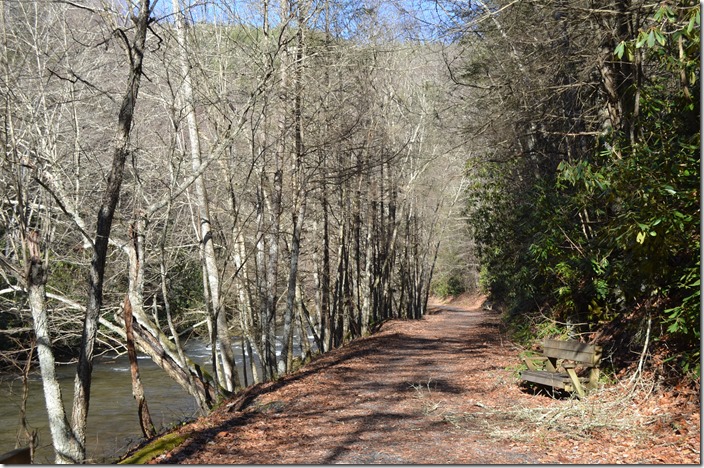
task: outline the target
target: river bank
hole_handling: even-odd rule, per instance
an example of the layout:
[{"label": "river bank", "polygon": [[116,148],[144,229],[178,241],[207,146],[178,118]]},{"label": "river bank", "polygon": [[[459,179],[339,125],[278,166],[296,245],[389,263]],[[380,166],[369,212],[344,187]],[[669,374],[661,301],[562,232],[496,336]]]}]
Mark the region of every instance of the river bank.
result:
[{"label": "river bank", "polygon": [[[142,438],[138,422],[136,406],[132,393],[127,356],[104,355],[95,359],[91,389],[91,404],[88,420],[87,450],[89,463],[108,463]],[[140,371],[152,417],[157,428],[164,429],[194,417],[197,409],[192,397],[166,375],[150,359],[139,359]],[[49,464],[54,463],[54,453],[46,413],[41,378],[36,370],[30,374],[26,417],[29,428],[38,432],[38,443],[35,453],[34,463]],[[20,405],[22,397],[22,380],[16,376],[6,375],[0,381],[0,389],[5,397],[0,403],[0,451],[8,451],[14,448],[20,422]],[[56,370],[62,390],[64,406],[70,410],[73,394],[73,381],[75,373],[75,364],[57,366]],[[207,351],[204,346],[199,354],[195,348],[191,353],[207,358]]]},{"label": "river bank", "polygon": [[275,382],[257,385],[222,405],[211,414],[174,429],[169,437],[178,444],[152,453],[150,463],[240,464],[397,463],[411,464],[618,463],[700,463],[700,404],[698,392],[687,389],[665,389],[644,378],[629,386],[628,380],[609,382],[583,400],[553,398],[521,389],[517,377],[519,349],[502,334],[498,314],[481,308],[477,303],[440,305],[436,304],[433,312],[419,321],[392,321],[385,323],[377,334],[350,343],[317,358],[298,371]]},{"label": "river bank", "polygon": [[[109,463],[142,440],[141,431],[137,417],[137,410],[132,391],[128,357],[124,354],[104,353],[94,360],[91,389],[91,405],[88,417],[87,463]],[[140,374],[152,418],[157,430],[163,431],[192,419],[197,415],[198,409],[193,398],[146,356],[139,355]],[[44,464],[54,463],[54,455],[45,407],[42,384],[38,369],[30,371],[26,418],[30,431],[37,431],[38,439],[34,462]],[[0,453],[7,452],[15,447],[20,426],[20,417],[23,388],[21,377],[14,373],[6,373],[0,377],[0,392],[7,397],[0,401]],[[64,406],[70,408],[73,395],[73,381],[75,374],[75,364],[57,365],[56,371],[62,390]],[[207,368],[211,355],[209,344],[199,339],[191,339],[185,343],[185,351],[189,357]],[[245,373],[241,348],[234,346],[234,355],[240,378],[240,384],[244,385]],[[246,376],[250,383],[253,377],[248,368]],[[24,441],[20,441],[21,447],[28,444]],[[260,362],[255,354],[255,365]],[[296,335],[295,342],[297,346],[299,340]]]}]

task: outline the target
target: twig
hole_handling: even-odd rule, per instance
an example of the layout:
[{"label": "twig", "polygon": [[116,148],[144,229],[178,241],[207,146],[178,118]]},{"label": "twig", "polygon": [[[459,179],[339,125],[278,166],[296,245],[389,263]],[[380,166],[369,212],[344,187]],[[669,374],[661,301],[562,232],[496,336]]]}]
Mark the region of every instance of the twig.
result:
[{"label": "twig", "polygon": [[644,363],[648,348],[651,329],[652,318],[651,317],[650,312],[648,312],[648,318],[647,323],[646,336],[644,344],[643,349],[640,356],[638,367],[629,381],[629,384],[633,384],[633,388],[631,394],[635,388],[635,384],[636,380],[642,373]]}]

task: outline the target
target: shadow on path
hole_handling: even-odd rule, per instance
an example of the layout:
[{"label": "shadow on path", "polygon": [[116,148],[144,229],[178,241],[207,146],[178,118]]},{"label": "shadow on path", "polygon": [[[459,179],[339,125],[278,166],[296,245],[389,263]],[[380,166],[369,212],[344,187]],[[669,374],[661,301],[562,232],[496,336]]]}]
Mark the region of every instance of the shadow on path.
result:
[{"label": "shadow on path", "polygon": [[390,321],[375,335],[357,340],[317,358],[298,371],[275,382],[259,384],[249,388],[209,416],[182,429],[190,437],[182,445],[159,459],[159,463],[265,463],[269,464],[330,463],[495,463],[478,448],[472,452],[456,445],[458,436],[466,445],[472,441],[468,432],[457,434],[448,422],[447,408],[461,408],[476,394],[481,374],[495,368],[490,350],[499,340],[497,314],[479,309],[469,310],[454,307],[436,306],[438,312],[419,321]]}]

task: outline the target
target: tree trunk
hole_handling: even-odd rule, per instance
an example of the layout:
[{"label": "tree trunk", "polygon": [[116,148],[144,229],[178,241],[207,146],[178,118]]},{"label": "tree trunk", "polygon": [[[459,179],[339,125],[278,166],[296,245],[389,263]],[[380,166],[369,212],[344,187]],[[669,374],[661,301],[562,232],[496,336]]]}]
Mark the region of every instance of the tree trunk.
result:
[{"label": "tree trunk", "polygon": [[[181,342],[179,333],[174,324],[171,311],[171,304],[168,283],[168,271],[166,261],[166,240],[170,224],[169,222],[172,205],[169,201],[167,206],[164,223],[159,243],[159,254],[160,284],[165,313],[170,332],[172,336],[178,359],[175,360],[179,368],[185,371],[185,380],[189,394],[193,395],[199,408],[204,412],[208,409],[205,396],[199,392],[192,373],[188,371],[187,359]],[[175,179],[172,173],[172,184]]]},{"label": "tree trunk", "polygon": [[247,356],[249,356],[249,365],[254,383],[262,382],[255,362],[252,350],[252,343],[254,342],[259,356],[263,355],[261,347],[256,344],[260,342],[254,338],[256,327],[254,322],[256,321],[253,295],[249,283],[249,278],[244,238],[241,232],[232,235],[236,240],[235,248],[233,254],[234,262],[237,273],[236,278],[236,283],[240,308],[240,318],[242,333],[246,343]]},{"label": "tree trunk", "polygon": [[305,19],[304,8],[300,1],[296,5],[296,14],[298,21],[298,29],[296,37],[296,54],[294,66],[294,106],[293,110],[294,128],[295,154],[292,189],[294,193],[294,202],[292,208],[292,217],[293,233],[291,243],[291,251],[285,316],[284,321],[282,355],[282,361],[286,372],[291,371],[292,359],[292,328],[295,310],[295,304],[301,237],[307,202],[302,164],[304,155],[302,106],[303,98],[303,88],[302,77],[304,53],[304,23]]},{"label": "tree trunk", "polygon": [[278,293],[277,282],[279,255],[279,239],[282,186],[282,173],[280,159],[277,154],[275,164],[276,170],[274,177],[273,191],[270,202],[270,224],[267,236],[268,246],[268,257],[266,267],[266,291],[265,300],[266,320],[262,325],[265,329],[268,336],[268,348],[264,351],[267,353],[268,375],[270,379],[274,379],[278,370],[275,346],[276,334],[277,297]]},{"label": "tree trunk", "polygon": [[131,241],[128,249],[129,255],[129,267],[128,292],[125,297],[124,304],[124,320],[127,352],[130,364],[133,396],[137,402],[139,423],[144,437],[149,438],[157,434],[152,421],[140,376],[133,331],[133,304],[141,308],[143,307],[143,293],[144,273],[142,260],[144,256],[143,241],[143,233],[146,227],[143,220],[135,220],[130,227],[130,233]]},{"label": "tree trunk", "polygon": [[114,215],[121,189],[126,158],[129,153],[128,146],[134,111],[140,85],[146,37],[152,7],[151,0],[140,0],[139,12],[133,18],[135,25],[135,35],[129,50],[131,66],[129,74],[127,91],[122,99],[114,145],[112,165],[98,212],[94,251],[90,269],[88,299],[74,389],[72,418],[75,436],[80,447],[80,455],[74,460],[81,463],[85,458],[86,425],[89,407],[91,379],[95,341],[97,333],[98,321],[103,299],[103,283],[108,244]]},{"label": "tree trunk", "polygon": [[264,381],[273,378],[275,371],[275,358],[273,349],[275,337],[271,333],[271,327],[270,323],[274,318],[270,316],[269,297],[270,293],[269,288],[269,275],[267,266],[266,243],[267,238],[264,225],[264,203],[263,182],[257,189],[257,202],[256,206],[257,218],[257,241],[256,248],[257,270],[256,278],[258,287],[257,289],[259,300],[259,323],[260,351],[260,357]]},{"label": "tree trunk", "polygon": [[291,243],[291,256],[288,283],[287,298],[283,334],[284,340],[282,348],[281,360],[285,363],[285,371],[290,372],[290,352],[292,337],[292,322],[295,310],[295,301],[297,282],[298,266],[299,262],[301,233],[306,207],[305,194],[300,194],[301,198],[298,214],[293,216],[294,233]]},{"label": "tree trunk", "polygon": [[[220,282],[210,220],[209,201],[205,184],[204,177],[200,176],[194,181],[198,207],[201,248],[211,305],[210,309],[219,347],[219,354],[213,364],[214,370],[218,367],[217,358],[222,366],[223,373],[220,377],[220,384],[229,391],[234,391],[239,384],[234,358],[234,353],[232,341],[230,337],[226,314],[221,303]],[[191,158],[193,171],[197,172],[202,162],[199,131],[197,125],[191,75],[187,52],[186,21],[184,13],[180,11],[179,0],[173,0],[173,11],[177,18],[175,25],[176,29],[180,64],[183,77],[182,94],[182,102],[185,112],[187,121]]]},{"label": "tree trunk", "polygon": [[133,396],[137,402],[138,408],[138,417],[143,436],[146,438],[152,438],[156,433],[150,414],[139,372],[137,356],[134,339],[132,310],[129,295],[126,295],[124,302],[124,316],[127,352],[130,364]]},{"label": "tree trunk", "polygon": [[39,248],[39,234],[35,231],[26,233],[26,240],[30,256],[26,278],[28,291],[29,304],[32,315],[37,345],[37,352],[42,380],[45,402],[47,410],[52,441],[56,455],[55,464],[74,464],[83,462],[85,455],[84,449],[75,436],[69,424],[63,403],[61,389],[55,373],[55,363],[49,330],[45,288],[47,277],[46,266],[42,260]]}]

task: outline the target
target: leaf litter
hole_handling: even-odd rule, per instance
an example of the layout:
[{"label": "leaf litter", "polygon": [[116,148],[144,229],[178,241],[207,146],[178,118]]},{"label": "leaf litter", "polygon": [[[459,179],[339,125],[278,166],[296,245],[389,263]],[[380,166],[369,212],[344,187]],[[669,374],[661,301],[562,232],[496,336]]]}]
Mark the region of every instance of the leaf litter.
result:
[{"label": "leaf litter", "polygon": [[700,398],[698,388],[662,388],[654,377],[642,377],[634,383],[627,379],[603,385],[582,400],[527,390],[520,385],[518,377],[518,349],[502,332],[498,313],[481,307],[481,298],[475,297],[449,304],[434,303],[432,311],[419,321],[392,320],[385,323],[378,332],[318,357],[296,372],[278,380],[252,386],[209,414],[175,430],[188,436],[183,444],[154,458],[149,463],[244,464],[506,464],[524,463],[609,464],[632,463],[663,464],[700,464]]}]

